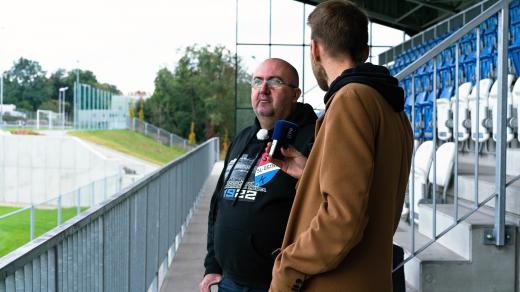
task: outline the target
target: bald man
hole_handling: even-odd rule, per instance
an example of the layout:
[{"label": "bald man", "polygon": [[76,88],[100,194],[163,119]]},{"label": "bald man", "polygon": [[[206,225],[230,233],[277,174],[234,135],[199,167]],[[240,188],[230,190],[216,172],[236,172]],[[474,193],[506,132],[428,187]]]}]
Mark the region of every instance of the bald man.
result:
[{"label": "bald man", "polygon": [[272,130],[276,121],[281,119],[288,120],[299,125],[294,145],[303,155],[308,156],[313,143],[315,122],[317,118],[311,106],[296,102],[302,92],[299,88],[299,77],[295,68],[284,60],[272,58],[261,63],[253,75],[251,83],[251,104],[256,117],[252,125],[241,131],[234,139],[230,146],[225,159],[225,164],[212,198],[208,220],[207,253],[204,263],[205,275],[198,288],[202,292],[210,291],[210,286],[218,284],[220,292],[233,291],[250,291],[255,292],[268,291],[271,280],[271,271],[278,251],[281,245],[295,193],[296,179],[281,171],[279,167],[269,161],[265,150],[267,143],[271,141]]}]

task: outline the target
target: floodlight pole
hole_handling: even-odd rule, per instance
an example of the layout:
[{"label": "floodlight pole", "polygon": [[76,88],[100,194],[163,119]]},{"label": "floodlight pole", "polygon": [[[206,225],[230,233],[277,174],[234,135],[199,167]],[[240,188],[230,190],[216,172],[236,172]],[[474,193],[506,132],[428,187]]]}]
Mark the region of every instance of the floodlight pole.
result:
[{"label": "floodlight pole", "polygon": [[61,87],[63,88],[59,88],[59,108],[58,112],[62,115],[62,129],[64,129],[65,121],[65,94],[68,88],[69,87]]}]

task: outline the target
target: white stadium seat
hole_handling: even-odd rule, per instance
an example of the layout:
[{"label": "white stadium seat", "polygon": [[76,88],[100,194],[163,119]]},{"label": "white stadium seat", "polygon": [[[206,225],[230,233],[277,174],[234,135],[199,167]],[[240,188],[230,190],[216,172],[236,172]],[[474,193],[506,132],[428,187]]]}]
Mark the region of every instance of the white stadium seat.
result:
[{"label": "white stadium seat", "polygon": [[[493,80],[489,78],[485,78],[487,79],[482,79],[474,86],[468,99],[469,103],[470,114],[471,124],[471,136],[474,141],[482,142],[487,141],[490,137],[490,133],[489,128],[485,127],[484,122],[489,116],[488,112],[489,110],[489,105],[488,101],[490,90],[493,84]],[[479,92],[478,109],[477,106],[477,90]],[[480,85],[479,90],[476,88]],[[477,110],[478,112],[478,121],[477,118]]]},{"label": "white stadium seat", "polygon": [[437,99],[437,126],[438,138],[445,141],[450,139],[452,136],[452,131],[447,124],[450,119],[450,100],[446,99]]},{"label": "white stadium seat", "polygon": [[[436,157],[435,168],[436,178],[434,188],[437,186],[443,186],[443,198],[446,198],[446,192],[453,172],[454,156],[457,149],[455,142],[446,142],[439,147],[436,152]],[[434,176],[433,165],[432,163],[429,173],[428,177],[429,183],[434,184]]]},{"label": "white stadium seat", "polygon": [[[493,134],[493,138],[496,142],[496,140],[498,129],[498,116],[497,109],[496,104],[497,106],[498,90],[498,80],[494,82],[494,83],[491,89],[489,97],[489,107],[492,113]],[[512,86],[514,80],[514,76],[510,73],[508,76],[508,82],[507,115],[508,121],[512,116],[511,110],[513,105],[512,103],[513,99],[513,95],[512,91],[516,91],[518,96],[520,96],[520,82],[516,81],[514,90]],[[514,138],[513,131],[511,127],[507,126],[506,133],[506,138],[507,142],[511,142]]]},{"label": "white stadium seat", "polygon": [[[455,130],[455,123],[458,123],[457,136],[456,134],[457,141],[466,141],[470,136],[469,132],[469,127],[465,127],[465,122],[469,117],[468,102],[468,98],[470,94],[472,87],[471,82],[467,82],[460,85],[458,89],[459,91],[459,101],[457,104],[457,99],[455,95],[451,101],[451,108],[453,115],[453,123],[454,125],[453,130]],[[456,121],[456,108],[458,104],[459,110],[458,114],[458,118]]]},{"label": "white stadium seat", "polygon": [[[433,149],[434,145],[432,141],[426,141],[419,145],[415,153],[414,159],[414,163],[413,167],[410,172],[409,183],[409,188],[407,189],[411,190],[412,180],[414,178],[414,196],[413,200],[414,204],[414,212],[417,213],[418,211],[418,203],[421,199],[426,198],[427,192],[428,173],[429,173],[433,155]],[[411,203],[411,193],[409,190],[410,201]]]}]

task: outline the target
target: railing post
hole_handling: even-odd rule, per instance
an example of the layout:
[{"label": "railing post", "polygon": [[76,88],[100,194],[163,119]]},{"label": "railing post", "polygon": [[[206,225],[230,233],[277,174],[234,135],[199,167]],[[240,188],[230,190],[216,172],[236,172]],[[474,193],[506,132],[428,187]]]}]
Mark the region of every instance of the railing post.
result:
[{"label": "railing post", "polygon": [[499,14],[498,33],[498,62],[497,66],[498,76],[498,92],[497,105],[498,129],[496,155],[496,173],[495,182],[497,195],[495,203],[495,216],[494,237],[496,246],[503,246],[505,243],[505,214],[506,192],[505,184],[506,174],[506,126],[507,98],[507,58],[508,40],[507,36],[509,17],[509,1],[502,1],[502,9]]},{"label": "railing post", "polygon": [[57,225],[58,227],[61,223],[62,219],[62,212],[61,208],[62,204],[62,196],[60,192],[57,202]]},{"label": "railing post", "polygon": [[105,177],[104,180],[104,201],[106,201],[107,197],[107,177]]},{"label": "railing post", "polygon": [[95,204],[95,188],[96,182],[92,182],[91,185],[91,203],[90,207],[93,207]]},{"label": "railing post", "polygon": [[78,216],[81,212],[81,207],[80,209],[81,201],[81,189],[82,188],[78,189],[77,194],[77,214]]},{"label": "railing post", "polygon": [[35,205],[31,204],[30,213],[30,239],[31,241],[34,239],[34,235],[35,217],[35,211],[34,206]]},{"label": "railing post", "polygon": [[144,124],[144,134],[146,137],[147,133],[147,127],[148,125],[145,121]]},{"label": "railing post", "polygon": [[169,143],[170,147],[174,146],[173,145],[173,135],[171,132],[169,135],[170,138]]}]

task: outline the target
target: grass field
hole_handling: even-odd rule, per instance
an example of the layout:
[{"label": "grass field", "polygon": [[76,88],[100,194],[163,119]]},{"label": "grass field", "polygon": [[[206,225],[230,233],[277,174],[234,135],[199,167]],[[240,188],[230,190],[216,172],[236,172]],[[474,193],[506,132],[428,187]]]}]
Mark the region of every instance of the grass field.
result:
[{"label": "grass field", "polygon": [[[0,257],[1,257],[30,241],[30,209],[4,219],[0,219]],[[57,226],[57,209],[35,209],[35,219],[34,234],[35,238],[43,234],[53,228]],[[62,208],[62,223],[78,214],[76,208]],[[6,207],[0,206],[0,215],[7,214],[20,208]],[[83,211],[86,208],[82,208]]]},{"label": "grass field", "polygon": [[94,143],[122,152],[147,161],[157,164],[162,165],[167,163],[186,152],[184,149],[177,147],[169,147],[159,143],[153,139],[132,131],[126,130],[98,130],[94,131],[75,131],[69,132],[69,134]]}]

